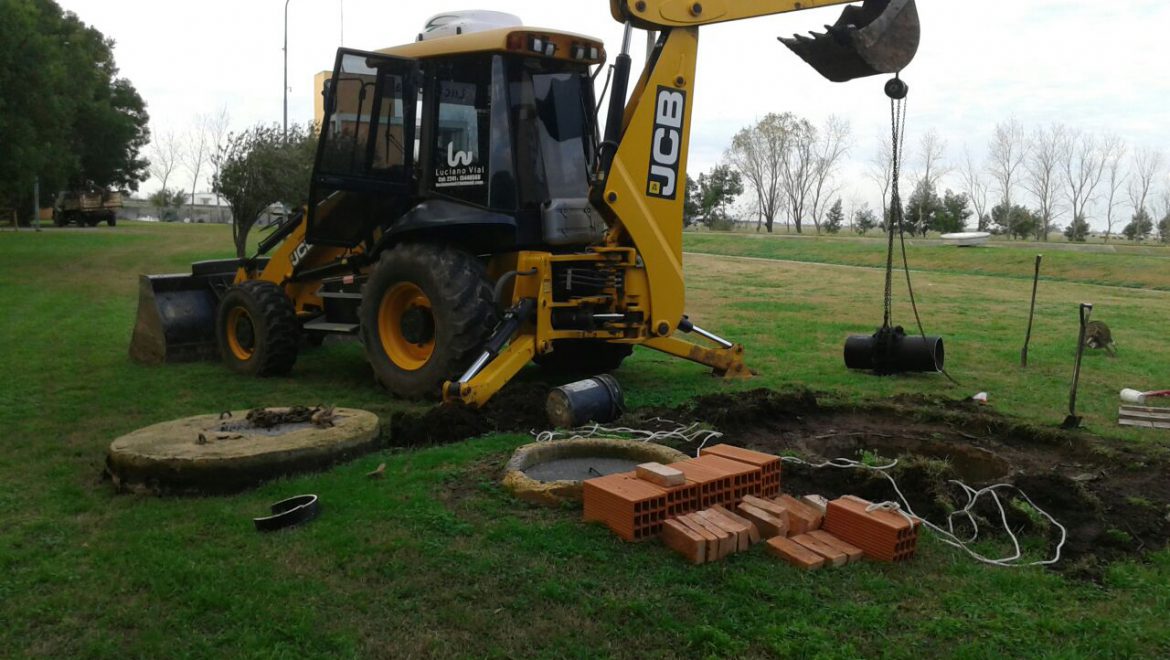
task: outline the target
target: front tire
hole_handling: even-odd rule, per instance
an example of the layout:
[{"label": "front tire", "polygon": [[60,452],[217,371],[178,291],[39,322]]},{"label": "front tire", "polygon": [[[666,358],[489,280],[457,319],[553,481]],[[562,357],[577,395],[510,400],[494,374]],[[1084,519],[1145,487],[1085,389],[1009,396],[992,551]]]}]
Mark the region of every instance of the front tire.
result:
[{"label": "front tire", "polygon": [[285,375],[289,373],[296,361],[300,334],[300,326],[293,304],[281,287],[266,281],[253,280],[244,282],[231,288],[220,302],[217,314],[217,338],[221,357],[227,366],[238,373],[259,377]]},{"label": "front tire", "polygon": [[497,320],[491,287],[482,264],[473,256],[459,249],[419,243],[398,245],[382,254],[364,287],[360,313],[361,339],[377,380],[397,396],[408,398],[435,397],[441,394],[441,384],[460,375],[478,355]]}]

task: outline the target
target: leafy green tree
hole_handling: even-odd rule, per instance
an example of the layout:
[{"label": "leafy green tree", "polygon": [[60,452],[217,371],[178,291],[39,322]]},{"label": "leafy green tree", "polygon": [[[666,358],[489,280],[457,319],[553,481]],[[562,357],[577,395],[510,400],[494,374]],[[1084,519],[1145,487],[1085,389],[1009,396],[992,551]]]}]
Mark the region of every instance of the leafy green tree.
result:
[{"label": "leafy green tree", "polygon": [[955,193],[948,189],[940,201],[940,206],[935,216],[935,221],[931,229],[942,233],[963,232],[966,227],[966,220],[972,215],[972,211],[968,208],[969,198],[966,193]]},{"label": "leafy green tree", "polygon": [[1139,242],[1149,237],[1153,230],[1153,222],[1152,218],[1145,208],[1140,208],[1123,230],[1122,233],[1128,240]]},{"label": "leafy green tree", "polygon": [[687,174],[686,182],[683,217],[684,226],[689,226],[698,221],[702,214],[702,192],[697,182]]},{"label": "leafy green tree", "polygon": [[827,213],[824,225],[825,231],[830,234],[835,234],[839,233],[843,225],[845,218],[841,199],[837,198],[833,204],[829,209]]},{"label": "leafy green tree", "polygon": [[157,209],[160,221],[171,222],[179,219],[178,212],[185,200],[185,193],[181,190],[173,190],[166,188],[161,188],[150,195],[148,198],[149,203]]},{"label": "leafy green tree", "polygon": [[916,233],[925,236],[928,230],[933,229],[938,223],[938,217],[944,210],[942,201],[935,192],[932,184],[927,179],[922,179],[915,187],[914,191],[906,203],[905,212],[903,221],[905,230],[912,235]]},{"label": "leafy green tree", "polygon": [[1170,212],[1167,212],[1165,216],[1160,220],[1157,226],[1159,239],[1163,243],[1170,243]]},{"label": "leafy green tree", "polygon": [[865,206],[856,211],[854,215],[854,225],[855,229],[860,235],[864,236],[868,231],[873,229],[878,226],[879,222],[874,211],[867,206]]},{"label": "leafy green tree", "polygon": [[991,217],[997,233],[1001,233],[1015,238],[1026,239],[1034,234],[1039,223],[1041,222],[1037,215],[1022,206],[1013,204],[1009,209],[1005,204],[1001,203],[992,208]]},{"label": "leafy green tree", "polygon": [[1068,225],[1063,232],[1068,241],[1073,242],[1085,242],[1090,230],[1089,224],[1083,215],[1077,215],[1069,225]]},{"label": "leafy green tree", "polygon": [[238,256],[243,257],[247,234],[260,215],[275,202],[294,208],[303,205],[307,200],[318,135],[311,124],[289,126],[287,134],[277,125],[258,124],[242,132],[230,135],[221,151],[213,157],[218,171],[213,182],[213,189],[227,200],[233,215],[233,229]]},{"label": "leafy green tree", "polygon": [[0,142],[5,154],[0,160],[0,202],[15,205],[31,214],[32,182],[39,180],[43,192],[94,186],[135,190],[145,177],[146,162],[138,155],[149,138],[145,105],[132,84],[119,76],[112,52],[114,42],[70,12],[65,12],[52,0],[0,0],[0,103]]},{"label": "leafy green tree", "polygon": [[718,165],[712,169],[710,173],[701,174],[699,180],[700,195],[699,200],[703,221],[710,229],[730,230],[734,221],[727,212],[727,205],[733,202],[744,190],[742,178],[739,172],[726,165]]}]

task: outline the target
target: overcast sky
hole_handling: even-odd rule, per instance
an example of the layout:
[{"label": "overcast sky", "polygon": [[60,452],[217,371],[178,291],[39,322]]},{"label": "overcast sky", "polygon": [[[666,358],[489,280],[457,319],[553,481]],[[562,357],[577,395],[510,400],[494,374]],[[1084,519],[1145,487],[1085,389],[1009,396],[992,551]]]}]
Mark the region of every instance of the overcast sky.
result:
[{"label": "overcast sky", "polygon": [[[910,147],[907,169],[914,170],[915,144],[932,127],[946,140],[948,161],[959,163],[965,146],[981,161],[995,123],[1015,116],[1028,130],[1054,121],[1093,132],[1115,132],[1134,145],[1170,151],[1170,44],[1162,28],[1170,22],[1170,4],[1160,0],[1097,1],[1069,0],[918,0],[923,42],[914,61],[902,74],[909,85],[907,141]],[[148,104],[152,132],[186,132],[194,116],[228,107],[234,128],[282,120],[283,0],[57,0],[116,41],[115,55],[122,74],[133,82]],[[735,131],[769,112],[791,111],[819,124],[832,112],[849,120],[853,133],[852,163],[842,171],[848,197],[877,201],[877,189],[861,175],[889,121],[888,101],[882,93],[883,76],[840,84],[827,82],[777,41],[775,36],[816,29],[835,20],[841,7],[830,7],[710,26],[701,29],[689,169],[693,176],[717,163]],[[573,31],[601,38],[613,57],[620,47],[621,25],[612,20],[606,0],[498,0],[476,7],[459,3],[388,0],[288,0],[289,122],[312,120],[314,73],[330,68],[343,34],[346,47],[373,50],[412,41],[432,14],[466,8],[492,9],[517,14],[529,25]],[[635,63],[644,53],[644,33],[636,33]],[[1170,183],[1165,172],[1158,177],[1159,189]],[[958,187],[954,176],[944,184]],[[152,180],[143,190],[158,188]]]}]

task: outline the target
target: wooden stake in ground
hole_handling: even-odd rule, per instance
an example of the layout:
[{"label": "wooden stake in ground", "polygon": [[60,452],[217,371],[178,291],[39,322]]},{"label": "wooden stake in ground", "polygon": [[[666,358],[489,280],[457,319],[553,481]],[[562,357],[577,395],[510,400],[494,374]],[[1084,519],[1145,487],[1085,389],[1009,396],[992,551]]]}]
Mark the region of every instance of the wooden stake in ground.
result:
[{"label": "wooden stake in ground", "polygon": [[1021,367],[1027,367],[1027,360],[1028,348],[1032,327],[1037,291],[1038,279],[1042,257],[1042,254],[1037,254],[1035,258],[1034,276],[1031,300],[1027,329],[1024,345],[1021,352]]}]

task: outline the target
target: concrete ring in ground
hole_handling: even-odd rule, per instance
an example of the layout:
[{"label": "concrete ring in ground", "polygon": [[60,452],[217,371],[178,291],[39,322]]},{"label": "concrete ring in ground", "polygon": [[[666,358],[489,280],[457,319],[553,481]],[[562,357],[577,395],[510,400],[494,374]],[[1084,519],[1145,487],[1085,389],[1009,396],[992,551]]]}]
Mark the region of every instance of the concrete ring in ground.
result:
[{"label": "concrete ring in ground", "polygon": [[529,443],[518,448],[506,466],[502,484],[517,497],[526,501],[547,506],[560,506],[569,502],[579,503],[582,499],[582,480],[567,479],[544,481],[532,478],[525,471],[547,461],[577,458],[607,458],[628,459],[636,464],[648,462],[671,463],[687,459],[687,455],[675,449],[654,443],[613,438],[589,438],[584,439]]},{"label": "concrete ring in ground", "polygon": [[119,491],[166,493],[219,493],[236,491],[253,486],[264,480],[288,474],[321,469],[364,453],[376,447],[380,440],[378,416],[365,410],[338,408],[334,410],[333,427],[319,428],[309,423],[280,425],[271,429],[251,428],[245,420],[248,410],[232,411],[231,417],[209,414],[169,421],[143,428],[118,438],[110,444],[105,468]]}]

